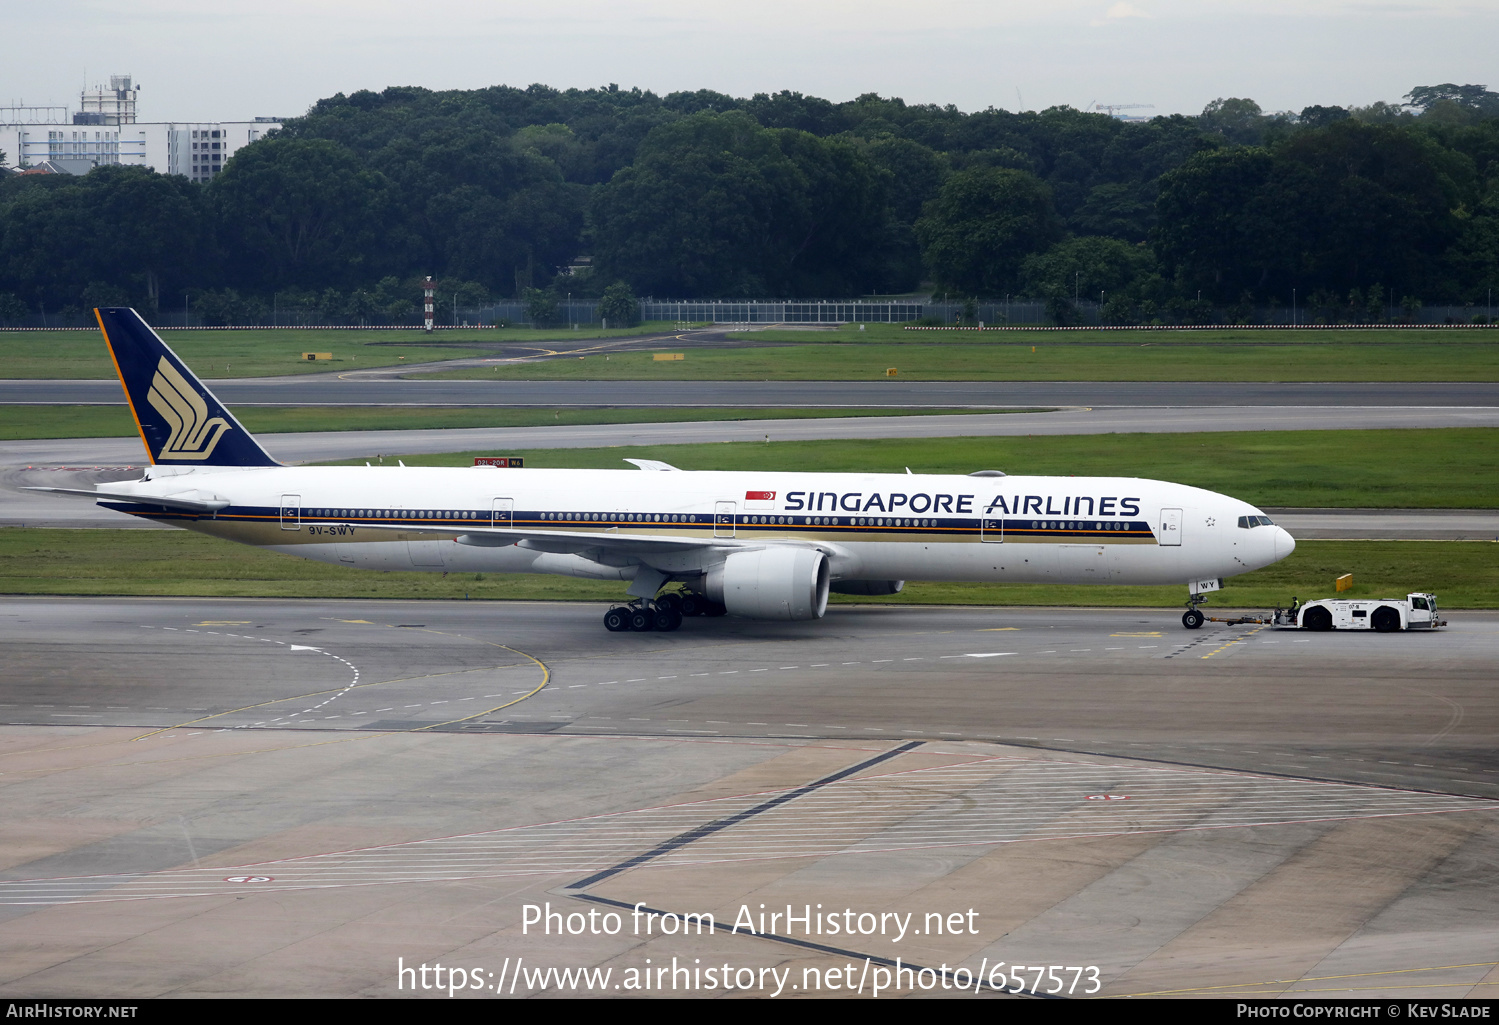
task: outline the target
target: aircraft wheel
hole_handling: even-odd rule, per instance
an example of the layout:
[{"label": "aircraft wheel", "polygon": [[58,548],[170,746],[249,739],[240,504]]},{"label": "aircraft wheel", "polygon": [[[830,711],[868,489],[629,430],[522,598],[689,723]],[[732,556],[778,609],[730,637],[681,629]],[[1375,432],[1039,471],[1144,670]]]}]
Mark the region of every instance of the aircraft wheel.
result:
[{"label": "aircraft wheel", "polygon": [[704,596],[689,592],[681,597],[679,611],[685,616],[701,616],[707,614],[710,603]]},{"label": "aircraft wheel", "polygon": [[1303,612],[1301,619],[1302,628],[1311,631],[1330,631],[1333,627],[1332,616],[1328,609],[1318,606]]},{"label": "aircraft wheel", "polygon": [[1195,609],[1191,609],[1184,614],[1182,618],[1183,627],[1193,630],[1200,628],[1205,621],[1204,615],[1199,611]]},{"label": "aircraft wheel", "polygon": [[654,615],[652,610],[641,608],[630,610],[629,617],[630,629],[636,631],[649,631],[655,628]]},{"label": "aircraft wheel", "polygon": [[631,629],[628,610],[621,608],[612,608],[604,615],[604,625],[609,632],[623,632]]},{"label": "aircraft wheel", "polygon": [[655,611],[653,619],[653,624],[655,631],[668,632],[678,629],[684,620],[681,613],[671,608],[660,608]]},{"label": "aircraft wheel", "polygon": [[663,595],[656,599],[656,604],[658,608],[666,608],[679,613],[683,612],[683,596],[677,593],[672,592]]},{"label": "aircraft wheel", "polygon": [[1371,625],[1376,632],[1397,632],[1401,629],[1399,613],[1394,609],[1388,606],[1382,606],[1374,611],[1371,617]]}]

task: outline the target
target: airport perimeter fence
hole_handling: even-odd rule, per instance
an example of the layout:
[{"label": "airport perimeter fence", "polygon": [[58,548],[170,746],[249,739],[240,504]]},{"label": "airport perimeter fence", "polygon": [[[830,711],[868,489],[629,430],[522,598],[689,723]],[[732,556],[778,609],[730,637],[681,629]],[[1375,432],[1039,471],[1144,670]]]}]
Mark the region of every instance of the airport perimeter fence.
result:
[{"label": "airport perimeter fence", "polygon": [[[964,316],[964,303],[860,300],[663,300],[639,299],[637,320],[680,324],[828,326],[852,323],[954,325]],[[1494,307],[1445,305],[1425,306],[1411,313],[1393,305],[1377,325],[1327,321],[1304,307],[1258,307],[1249,311],[1199,308],[1192,317],[1164,315],[1150,325],[1106,323],[1102,303],[1083,301],[1072,304],[1068,327],[1202,327],[1223,326],[1276,327],[1446,325],[1494,324]],[[288,329],[311,328],[413,330],[422,327],[421,315],[363,320],[326,315],[318,311],[281,310],[227,323],[208,323],[193,310],[166,310],[149,319],[159,328]],[[480,307],[439,309],[436,325],[441,330],[468,327],[529,327],[533,326],[522,302],[502,302]],[[1056,326],[1042,301],[976,303],[971,317],[988,328],[1050,328]],[[96,327],[92,312],[70,310],[66,313],[32,314],[0,324],[0,329],[72,329]],[[600,328],[597,301],[559,303],[555,320],[546,327]]]}]

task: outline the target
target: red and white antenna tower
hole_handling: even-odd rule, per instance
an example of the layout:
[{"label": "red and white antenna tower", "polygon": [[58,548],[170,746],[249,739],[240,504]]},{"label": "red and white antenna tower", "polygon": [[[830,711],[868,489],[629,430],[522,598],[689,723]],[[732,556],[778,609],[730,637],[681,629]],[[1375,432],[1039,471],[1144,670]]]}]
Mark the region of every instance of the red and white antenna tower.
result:
[{"label": "red and white antenna tower", "polygon": [[424,329],[425,333],[432,333],[434,326],[434,300],[436,284],[433,280],[432,276],[428,275],[425,280],[423,287],[424,291]]}]

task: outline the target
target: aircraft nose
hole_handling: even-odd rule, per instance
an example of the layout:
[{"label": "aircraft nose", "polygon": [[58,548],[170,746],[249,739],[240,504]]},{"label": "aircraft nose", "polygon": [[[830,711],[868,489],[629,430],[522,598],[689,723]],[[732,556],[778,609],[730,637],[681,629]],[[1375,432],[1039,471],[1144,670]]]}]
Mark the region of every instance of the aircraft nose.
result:
[{"label": "aircraft nose", "polygon": [[1277,561],[1286,558],[1295,550],[1296,544],[1295,539],[1284,528],[1278,527],[1274,528],[1276,532],[1274,549]]}]

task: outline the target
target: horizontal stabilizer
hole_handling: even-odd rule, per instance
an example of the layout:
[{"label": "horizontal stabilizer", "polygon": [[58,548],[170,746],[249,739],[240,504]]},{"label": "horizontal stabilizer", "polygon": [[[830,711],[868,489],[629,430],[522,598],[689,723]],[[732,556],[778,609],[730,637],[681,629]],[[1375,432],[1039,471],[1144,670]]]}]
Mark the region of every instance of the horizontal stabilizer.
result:
[{"label": "horizontal stabilizer", "polygon": [[167,508],[198,512],[215,512],[231,505],[227,500],[217,498],[211,499],[189,498],[186,494],[163,497],[86,489],[74,489],[55,487],[30,486],[19,489],[85,497],[99,500],[163,506]]}]

